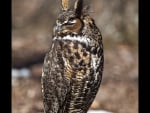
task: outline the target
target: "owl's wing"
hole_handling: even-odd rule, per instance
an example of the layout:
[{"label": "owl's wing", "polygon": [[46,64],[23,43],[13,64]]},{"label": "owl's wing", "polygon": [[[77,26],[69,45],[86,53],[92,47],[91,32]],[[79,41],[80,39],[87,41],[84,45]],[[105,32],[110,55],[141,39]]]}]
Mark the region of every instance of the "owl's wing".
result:
[{"label": "owl's wing", "polygon": [[63,105],[64,101],[65,103],[66,96],[70,89],[70,85],[68,81],[66,81],[63,75],[64,74],[63,65],[63,59],[62,61],[61,57],[57,57],[57,56],[54,51],[51,50],[50,52],[46,54],[44,61],[44,63],[42,73],[42,77],[41,81],[42,85],[42,91],[43,95],[44,105],[45,112],[54,113],[59,110],[62,109]]}]

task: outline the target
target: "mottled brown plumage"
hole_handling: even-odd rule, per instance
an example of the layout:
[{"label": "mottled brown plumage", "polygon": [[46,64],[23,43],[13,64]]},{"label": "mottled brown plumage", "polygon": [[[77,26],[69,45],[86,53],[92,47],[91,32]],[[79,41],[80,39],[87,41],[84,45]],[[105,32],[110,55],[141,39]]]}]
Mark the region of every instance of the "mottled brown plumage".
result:
[{"label": "mottled brown plumage", "polygon": [[[50,51],[46,55],[44,62],[42,74],[42,89],[44,104],[44,109],[45,113],[86,113],[93,101],[99,88],[102,78],[104,58],[103,53],[103,49],[102,38],[101,34],[99,30],[96,26],[93,19],[86,13],[82,13],[82,0],[77,0],[75,4],[74,9],[67,9],[69,6],[63,5],[62,6],[64,10],[60,13],[56,21],[56,24],[54,28],[53,40],[52,45]],[[67,2],[61,4],[69,4],[66,0],[62,0],[62,2]]]}]

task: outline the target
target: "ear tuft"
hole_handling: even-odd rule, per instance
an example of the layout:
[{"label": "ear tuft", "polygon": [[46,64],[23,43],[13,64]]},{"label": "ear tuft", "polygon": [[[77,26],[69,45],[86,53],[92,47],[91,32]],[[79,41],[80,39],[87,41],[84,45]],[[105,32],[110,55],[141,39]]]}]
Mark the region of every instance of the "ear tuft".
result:
[{"label": "ear tuft", "polygon": [[80,17],[82,12],[83,4],[83,0],[76,0],[75,5],[74,3],[74,8],[77,15],[78,16]]},{"label": "ear tuft", "polygon": [[67,11],[69,6],[69,0],[62,0],[62,10]]}]

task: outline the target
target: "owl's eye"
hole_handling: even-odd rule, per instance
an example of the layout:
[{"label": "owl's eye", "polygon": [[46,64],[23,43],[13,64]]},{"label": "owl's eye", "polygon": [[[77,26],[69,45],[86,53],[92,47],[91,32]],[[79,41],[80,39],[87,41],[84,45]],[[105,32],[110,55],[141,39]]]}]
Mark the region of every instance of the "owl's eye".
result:
[{"label": "owl's eye", "polygon": [[71,18],[68,20],[68,24],[71,25],[75,24],[76,22],[77,21],[73,18]]}]

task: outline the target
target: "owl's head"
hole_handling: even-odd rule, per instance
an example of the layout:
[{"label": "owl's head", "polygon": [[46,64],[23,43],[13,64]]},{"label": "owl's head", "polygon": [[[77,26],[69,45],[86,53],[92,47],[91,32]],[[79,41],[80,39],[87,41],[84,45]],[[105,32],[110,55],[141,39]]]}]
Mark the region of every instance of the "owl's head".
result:
[{"label": "owl's head", "polygon": [[74,6],[71,10],[71,8],[69,8],[69,0],[61,0],[62,4],[62,11],[59,15],[56,21],[56,24],[54,28],[54,33],[59,36],[62,36],[70,34],[78,34],[82,28],[83,26],[83,22],[81,18],[82,14],[82,10],[83,0],[76,0],[74,4]]}]

